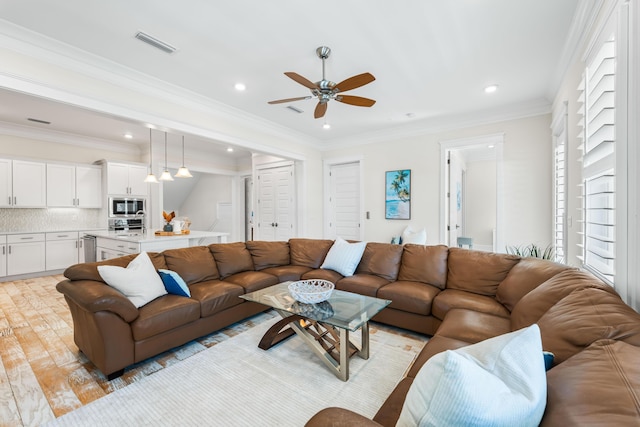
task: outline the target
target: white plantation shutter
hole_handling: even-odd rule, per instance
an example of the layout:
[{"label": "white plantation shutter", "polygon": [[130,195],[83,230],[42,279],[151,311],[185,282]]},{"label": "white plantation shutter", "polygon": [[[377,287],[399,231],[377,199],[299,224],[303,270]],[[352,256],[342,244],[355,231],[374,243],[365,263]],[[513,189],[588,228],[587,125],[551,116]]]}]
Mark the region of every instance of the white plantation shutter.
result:
[{"label": "white plantation shutter", "polygon": [[558,124],[554,128],[554,232],[555,262],[565,262],[566,258],[566,242],[567,238],[566,221],[567,216],[566,207],[566,122],[566,106]]},{"label": "white plantation shutter", "polygon": [[615,63],[615,41],[607,41],[586,69],[584,78],[580,88],[583,92],[580,99],[584,102],[582,111],[584,121],[583,186],[583,258],[584,266],[609,282],[613,283],[615,274]]}]

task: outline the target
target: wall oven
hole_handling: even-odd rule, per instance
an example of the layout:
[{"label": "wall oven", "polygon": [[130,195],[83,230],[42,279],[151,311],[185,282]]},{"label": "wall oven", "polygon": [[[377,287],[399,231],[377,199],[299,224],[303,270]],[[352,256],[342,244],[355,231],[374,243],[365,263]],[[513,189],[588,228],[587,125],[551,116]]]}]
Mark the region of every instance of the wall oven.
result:
[{"label": "wall oven", "polygon": [[145,210],[145,199],[127,198],[119,198],[111,197],[108,202],[109,204],[109,218],[122,218],[140,216],[144,216]]}]

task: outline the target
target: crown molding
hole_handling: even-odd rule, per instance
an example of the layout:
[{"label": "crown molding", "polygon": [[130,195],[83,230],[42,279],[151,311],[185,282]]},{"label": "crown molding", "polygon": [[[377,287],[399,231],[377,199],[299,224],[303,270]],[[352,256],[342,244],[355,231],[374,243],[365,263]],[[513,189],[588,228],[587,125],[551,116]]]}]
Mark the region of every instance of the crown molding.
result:
[{"label": "crown molding", "polygon": [[0,134],[23,138],[87,148],[98,149],[139,156],[142,153],[138,146],[130,143],[120,143],[115,141],[83,136],[49,129],[42,129],[23,125],[19,125],[0,121]]},{"label": "crown molding", "polygon": [[519,119],[551,113],[551,103],[545,99],[538,99],[527,102],[514,104],[496,109],[441,117],[434,117],[416,122],[412,124],[392,128],[385,131],[378,131],[360,135],[356,137],[349,137],[331,141],[323,146],[322,151],[326,151],[375,143],[387,142],[393,140],[417,137],[454,130],[478,126],[505,121]]}]

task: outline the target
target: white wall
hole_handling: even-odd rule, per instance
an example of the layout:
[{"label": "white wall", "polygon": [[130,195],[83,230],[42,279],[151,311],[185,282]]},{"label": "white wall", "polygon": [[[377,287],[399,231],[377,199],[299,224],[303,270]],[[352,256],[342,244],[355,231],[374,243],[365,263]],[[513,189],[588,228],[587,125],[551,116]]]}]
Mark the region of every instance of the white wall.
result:
[{"label": "white wall", "polygon": [[232,186],[233,179],[231,177],[219,175],[203,174],[179,209],[178,215],[187,217],[192,221],[191,230],[208,230],[217,218],[217,203],[222,202],[231,202]]},{"label": "white wall", "polygon": [[[365,186],[363,201],[364,211],[370,211],[370,219],[365,221],[365,240],[387,242],[393,236],[397,236],[409,224],[426,227],[428,244],[439,244],[440,180],[440,141],[483,136],[504,132],[504,222],[504,242],[515,245],[537,242],[546,244],[551,242],[552,204],[552,186],[550,114],[537,116],[397,140],[391,140],[365,146],[328,151],[324,154],[325,158],[333,158],[361,156],[363,160],[363,179]],[[384,172],[398,169],[412,169],[411,221],[384,220]]]},{"label": "white wall", "polygon": [[465,196],[464,200],[465,208],[465,236],[473,238],[474,246],[476,249],[481,246],[491,248],[493,244],[493,231],[496,226],[496,160],[484,160],[482,161],[466,162]]}]

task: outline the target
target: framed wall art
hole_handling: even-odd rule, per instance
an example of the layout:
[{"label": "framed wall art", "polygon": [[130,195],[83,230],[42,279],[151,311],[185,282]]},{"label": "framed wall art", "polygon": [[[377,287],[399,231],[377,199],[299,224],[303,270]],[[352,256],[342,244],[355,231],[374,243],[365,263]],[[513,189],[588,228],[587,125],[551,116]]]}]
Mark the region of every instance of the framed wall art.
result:
[{"label": "framed wall art", "polygon": [[410,219],[411,213],[411,170],[408,169],[404,170],[387,171],[385,174],[385,219],[397,219],[406,220]]}]

